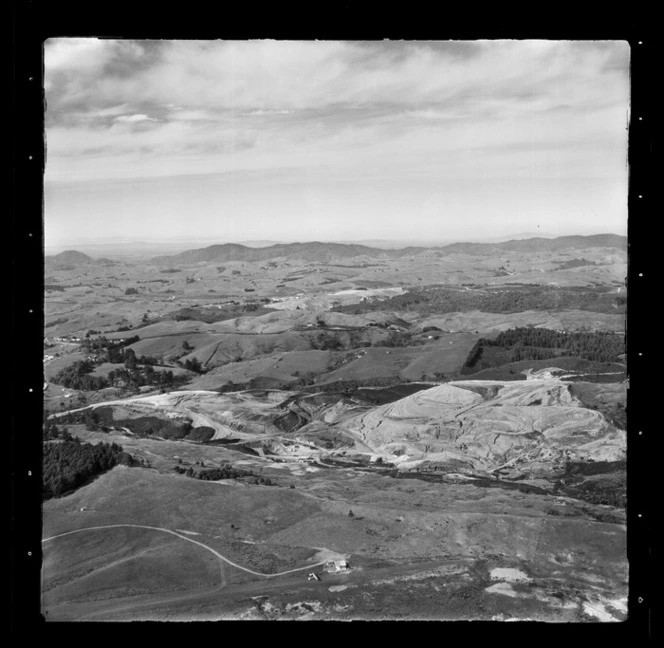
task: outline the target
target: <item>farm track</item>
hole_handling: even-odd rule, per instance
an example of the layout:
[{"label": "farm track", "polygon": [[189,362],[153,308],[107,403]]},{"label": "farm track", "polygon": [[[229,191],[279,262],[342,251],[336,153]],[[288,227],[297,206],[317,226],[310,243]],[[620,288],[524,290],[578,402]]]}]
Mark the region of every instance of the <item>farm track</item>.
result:
[{"label": "farm track", "polygon": [[[242,566],[232,561],[207,545],[175,531],[169,529],[144,525],[130,524],[116,524],[112,525],[105,525],[92,527],[88,527],[58,534],[42,540],[42,544],[58,538],[86,531],[92,531],[111,528],[140,528],[168,533],[204,548],[212,553],[222,561],[240,570],[256,576],[267,578],[271,578],[309,569],[324,565],[327,561],[311,564],[285,571],[269,574],[258,572]],[[223,570],[221,574],[223,584],[224,581]]]}]

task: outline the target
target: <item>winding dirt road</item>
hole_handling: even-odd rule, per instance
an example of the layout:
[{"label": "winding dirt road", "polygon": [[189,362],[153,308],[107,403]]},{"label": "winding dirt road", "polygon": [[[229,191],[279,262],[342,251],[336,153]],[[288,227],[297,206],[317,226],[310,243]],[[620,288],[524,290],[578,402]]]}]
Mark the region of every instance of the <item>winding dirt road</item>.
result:
[{"label": "winding dirt road", "polygon": [[[284,571],[271,574],[261,573],[242,566],[230,560],[212,548],[183,534],[164,528],[143,525],[131,524],[116,524],[112,525],[108,525],[89,527],[66,532],[49,537],[42,540],[42,544],[61,537],[81,532],[112,528],[139,528],[169,533],[187,541],[200,546],[209,551],[222,561],[240,570],[260,577],[271,578],[288,574],[313,568],[324,565],[328,561],[323,561]],[[222,570],[222,585],[224,579]]]}]

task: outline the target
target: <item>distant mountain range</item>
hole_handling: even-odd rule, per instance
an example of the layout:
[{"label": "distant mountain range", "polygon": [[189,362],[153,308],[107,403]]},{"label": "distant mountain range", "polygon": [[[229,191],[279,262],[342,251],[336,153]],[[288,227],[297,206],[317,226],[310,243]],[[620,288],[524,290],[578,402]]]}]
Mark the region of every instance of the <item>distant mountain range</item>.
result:
[{"label": "distant mountain range", "polygon": [[613,234],[598,234],[585,236],[579,235],[550,238],[537,237],[531,238],[492,243],[454,243],[441,248],[448,254],[457,253],[483,255],[493,254],[496,250],[505,251],[530,252],[557,252],[565,250],[574,250],[588,248],[610,248],[627,249],[627,237]]},{"label": "distant mountain range", "polygon": [[330,261],[355,257],[366,256],[374,258],[392,258],[416,254],[428,248],[407,248],[396,250],[386,250],[355,244],[345,244],[322,242],[301,243],[279,244],[258,248],[235,244],[215,245],[200,249],[189,250],[173,256],[161,256],[153,258],[151,263],[160,264],[190,264],[203,262],[262,261],[277,258],[308,261]]},{"label": "distant mountain range", "polygon": [[159,264],[184,265],[188,264],[237,261],[263,261],[278,258],[308,261],[331,261],[363,256],[374,258],[395,258],[433,252],[440,257],[452,254],[492,255],[510,251],[527,252],[574,250],[594,247],[626,249],[627,237],[613,234],[599,234],[587,236],[567,236],[555,238],[545,238],[539,237],[494,243],[455,243],[439,247],[409,247],[398,249],[375,248],[363,245],[319,242],[279,244],[258,248],[235,244],[214,245],[199,249],[188,250],[179,254],[168,256],[159,256],[152,259],[150,263]]},{"label": "distant mountain range", "polygon": [[[586,236],[577,235],[552,238],[537,237],[499,242],[478,242],[455,243],[442,246],[413,246],[402,248],[380,248],[350,243],[313,242],[301,243],[282,243],[261,247],[252,247],[245,245],[229,243],[188,250],[174,255],[152,257],[149,263],[157,265],[184,265],[200,263],[219,263],[235,261],[264,261],[279,258],[294,260],[327,262],[358,257],[383,258],[397,258],[425,253],[440,256],[459,254],[490,256],[512,251],[517,252],[556,252],[589,248],[610,248],[627,249],[627,237],[613,234],[598,234]],[[45,258],[47,268],[96,264],[114,264],[108,259],[96,259],[75,250],[69,250]]]}]

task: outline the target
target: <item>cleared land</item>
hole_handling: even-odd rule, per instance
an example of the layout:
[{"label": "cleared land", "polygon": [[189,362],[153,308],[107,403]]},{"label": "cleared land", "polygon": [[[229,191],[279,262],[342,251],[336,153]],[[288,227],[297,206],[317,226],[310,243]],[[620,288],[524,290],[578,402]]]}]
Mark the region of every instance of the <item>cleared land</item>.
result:
[{"label": "cleared land", "polygon": [[[85,443],[116,443],[131,456],[131,465],[118,465],[70,493],[44,502],[43,614],[50,620],[377,619],[528,619],[548,621],[621,621],[627,617],[627,571],[625,514],[626,390],[624,357],[619,337],[624,335],[626,253],[618,237],[573,237],[563,240],[389,251],[304,244],[258,252],[223,245],[156,260],[105,262],[70,253],[47,264],[44,405],[57,434],[45,443],[60,443],[65,430]],[[91,377],[110,381],[109,386],[84,392],[53,383],[60,371],[84,360]],[[601,361],[546,344],[554,334],[611,356]],[[537,344],[502,344],[500,334],[519,327],[539,329]],[[166,384],[154,376],[168,370],[180,384]]]}]

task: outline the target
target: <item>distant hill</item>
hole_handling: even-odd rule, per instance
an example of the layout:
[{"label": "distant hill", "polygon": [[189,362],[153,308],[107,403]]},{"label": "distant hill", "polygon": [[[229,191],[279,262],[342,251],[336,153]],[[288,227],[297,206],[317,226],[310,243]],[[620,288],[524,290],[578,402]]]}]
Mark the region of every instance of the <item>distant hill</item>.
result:
[{"label": "distant hill", "polygon": [[555,238],[545,238],[539,237],[494,243],[455,243],[440,247],[409,247],[398,249],[376,248],[358,244],[350,244],[318,242],[278,244],[258,248],[237,244],[223,244],[189,250],[172,256],[159,256],[152,259],[151,263],[172,265],[237,261],[261,261],[277,258],[308,261],[331,261],[364,256],[374,258],[395,258],[433,252],[442,256],[453,254],[492,255],[507,251],[532,252],[573,250],[593,247],[627,249],[627,237],[611,234],[599,234],[588,236],[567,236]]},{"label": "distant hill", "polygon": [[68,250],[52,256],[48,256],[44,259],[48,265],[56,266],[67,265],[84,265],[94,263],[93,259],[87,255],[78,251],[72,250]]},{"label": "distant hill", "polygon": [[112,265],[117,262],[107,259],[95,259],[81,252],[74,250],[67,250],[55,255],[45,257],[45,264],[46,268],[57,268],[72,267],[82,265]]},{"label": "distant hill", "polygon": [[440,253],[447,254],[457,253],[475,255],[488,255],[503,252],[513,251],[518,252],[556,252],[589,248],[610,248],[627,249],[627,237],[613,234],[599,234],[586,236],[577,235],[552,238],[539,237],[492,243],[456,243],[448,245],[440,249]]},{"label": "distant hill", "polygon": [[554,251],[571,250],[589,248],[610,248],[627,249],[627,237],[613,234],[598,234],[596,235],[582,236],[578,235],[574,236],[566,236],[554,238],[540,238],[542,237],[518,240],[513,240],[497,244],[501,249],[515,251]]}]

